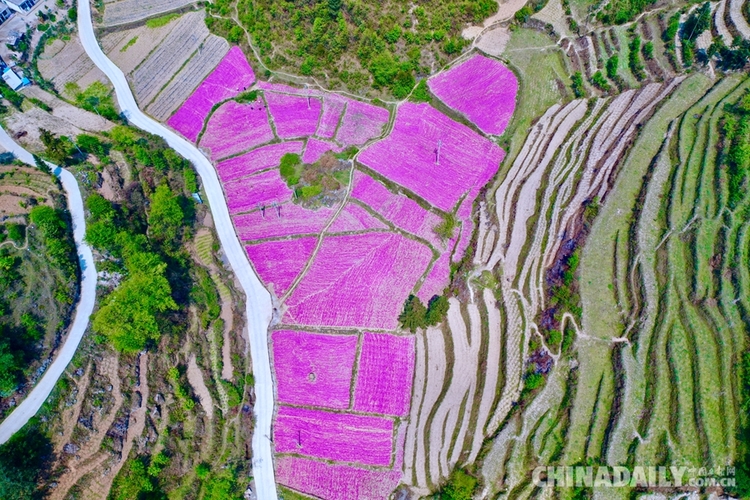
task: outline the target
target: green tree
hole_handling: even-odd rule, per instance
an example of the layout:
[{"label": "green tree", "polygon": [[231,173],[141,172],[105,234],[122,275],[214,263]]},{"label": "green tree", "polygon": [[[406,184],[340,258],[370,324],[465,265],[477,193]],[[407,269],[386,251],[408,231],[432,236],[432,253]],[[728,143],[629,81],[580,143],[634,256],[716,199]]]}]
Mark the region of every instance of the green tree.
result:
[{"label": "green tree", "polygon": [[478,483],[477,479],[460,469],[456,469],[451,475],[446,484],[443,488],[439,497],[442,500],[471,500],[477,488]]},{"label": "green tree", "polygon": [[39,429],[35,419],[32,419],[27,425],[11,437],[9,441],[0,447],[0,498],[4,499],[23,500],[40,499],[46,497],[45,492],[38,488],[39,482],[42,478],[48,477],[52,458],[52,446],[49,437]]},{"label": "green tree", "polygon": [[157,187],[151,199],[151,205],[148,217],[149,229],[149,236],[157,241],[161,242],[168,245],[175,243],[178,237],[185,215],[177,197],[165,182]]},{"label": "green tree", "polygon": [[414,295],[409,295],[405,303],[403,311],[399,317],[402,328],[407,329],[414,333],[417,329],[425,326],[425,320],[427,312],[426,308],[419,298]]},{"label": "green tree", "polygon": [[61,138],[56,137],[49,130],[41,128],[40,131],[40,137],[41,141],[45,147],[45,153],[52,163],[59,165],[64,165],[67,161],[71,154],[71,144]]},{"label": "green tree", "polygon": [[121,283],[119,287],[106,298],[102,306],[95,315],[92,325],[95,331],[108,337],[118,351],[128,354],[134,354],[144,349],[149,341],[157,341],[161,334],[161,314],[178,308],[172,297],[170,284],[163,274],[167,265],[162,263],[149,272],[140,272],[130,276]]},{"label": "green tree", "polygon": [[617,54],[614,54],[607,60],[606,65],[606,71],[607,77],[613,80],[617,80],[617,75],[619,62],[619,58]]},{"label": "green tree", "polygon": [[583,84],[583,78],[581,72],[575,72],[571,77],[572,84],[571,85],[573,91],[576,98],[582,98],[585,94]]},{"label": "green tree", "polygon": [[427,325],[433,326],[438,324],[443,321],[447,314],[449,307],[449,303],[447,297],[436,295],[429,299],[427,311],[425,315],[425,321]]}]

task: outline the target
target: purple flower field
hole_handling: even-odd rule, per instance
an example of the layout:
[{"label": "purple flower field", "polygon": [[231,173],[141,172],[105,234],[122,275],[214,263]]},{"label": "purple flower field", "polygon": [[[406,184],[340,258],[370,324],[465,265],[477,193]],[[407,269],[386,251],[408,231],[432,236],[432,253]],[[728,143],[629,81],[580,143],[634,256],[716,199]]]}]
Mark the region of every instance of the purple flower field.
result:
[{"label": "purple flower field", "polygon": [[335,409],[348,409],[350,402],[350,388],[358,340],[358,335],[330,335],[284,330],[279,330],[272,333],[273,355],[279,402],[296,405],[307,405]]},{"label": "purple flower field", "polygon": [[304,234],[319,233],[336,211],[332,208],[322,207],[315,210],[309,210],[292,203],[285,203],[277,208],[266,206],[265,217],[259,209],[247,214],[238,215],[233,218],[236,229],[241,240],[257,240]]},{"label": "purple flower field", "polygon": [[266,92],[265,97],[268,104],[268,110],[273,120],[278,136],[283,139],[310,136],[314,134],[317,127],[322,105],[320,99],[316,97],[295,96],[270,92]]},{"label": "purple flower field", "polygon": [[204,121],[215,104],[238,94],[254,83],[255,76],[242,51],[238,46],[233,46],[214,70],[200,85],[167,122],[172,127],[188,139],[194,142],[202,129]]},{"label": "purple flower field", "polygon": [[308,139],[302,159],[303,163],[314,163],[325,153],[329,151],[339,152],[342,148],[331,142],[320,140],[312,137]]},{"label": "purple flower field", "polygon": [[334,136],[347,100],[334,95],[330,94],[324,96],[323,103],[323,110],[316,134],[318,137],[325,138],[331,138]]},{"label": "purple flower field", "polygon": [[468,60],[428,80],[429,89],[445,104],[463,114],[481,130],[487,134],[502,135],[514,111],[518,84],[515,74],[499,61],[477,54]]},{"label": "purple flower field", "polygon": [[398,234],[377,232],[351,235],[326,237],[310,269],[287,301],[288,310],[285,319],[287,323],[306,325],[321,325],[384,329],[397,329],[397,319],[406,298],[432,259],[432,252],[428,247]]},{"label": "purple flower field", "polygon": [[[292,192],[281,177],[278,170],[269,170],[251,176],[238,179],[224,184],[224,189],[230,214],[235,214],[255,210],[262,204],[269,205],[275,202],[279,204],[291,199]],[[271,215],[269,209],[266,215]]]},{"label": "purple flower field", "polygon": [[394,464],[391,469],[377,471],[349,465],[332,464],[306,458],[287,456],[278,457],[276,461],[276,470],[278,482],[293,489],[320,498],[332,500],[382,500],[388,497],[400,482],[402,473],[405,438],[405,425],[399,425],[396,441],[396,450]]},{"label": "purple flower field", "polygon": [[402,195],[397,195],[388,190],[384,185],[362,172],[356,171],[354,177],[352,197],[362,202],[401,229],[425,239],[439,249],[443,249],[444,245],[434,231],[434,227],[442,222],[442,218],[436,214],[427,211],[414,201]]},{"label": "purple flower field", "polygon": [[383,129],[389,118],[389,114],[388,110],[372,105],[349,99],[341,125],[336,136],[336,141],[346,146],[353,145],[363,145],[369,140],[382,134]]},{"label": "purple flower field", "polygon": [[253,148],[274,139],[274,135],[269,123],[265,108],[257,103],[247,104],[240,104],[234,101],[229,101],[216,110],[209,120],[205,131],[200,142],[201,147],[209,149],[213,160],[224,158]]},{"label": "purple flower field", "polygon": [[[495,174],[504,155],[503,149],[465,126],[455,122],[427,104],[404,103],[399,108],[394,129],[387,138],[370,146],[359,155],[359,161],[391,180],[405,187],[435,206],[445,211],[451,211],[462,195],[480,184],[481,180]],[[441,141],[439,165],[437,161],[438,141]]]},{"label": "purple flower field", "polygon": [[273,288],[275,294],[280,297],[284,294],[310,258],[318,240],[313,237],[307,237],[291,240],[282,240],[270,241],[246,246],[246,252],[258,275],[268,289]]},{"label": "purple flower field", "polygon": [[372,229],[388,229],[388,226],[376,218],[363,208],[356,204],[350,202],[344,208],[329,229],[328,233],[339,233],[353,231],[360,231]]},{"label": "purple flower field", "polygon": [[403,416],[408,413],[411,394],[412,378],[414,369],[415,341],[414,336],[399,336],[387,334],[378,334],[366,332],[363,337],[356,387],[354,395],[354,410],[363,412],[397,416]]},{"label": "purple flower field", "polygon": [[[448,284],[450,273],[450,252],[445,252],[438,258],[422,284],[421,287],[416,295],[426,304],[434,295],[441,295],[444,289]],[[451,244],[455,241],[451,239]]]},{"label": "purple flower field", "polygon": [[291,141],[282,143],[272,144],[255,149],[245,154],[218,163],[217,170],[221,179],[224,183],[255,173],[261,170],[278,167],[282,156],[287,153],[292,153],[301,154],[303,146],[302,141]]},{"label": "purple flower field", "polygon": [[388,497],[393,490],[397,486],[402,474],[400,470],[378,471],[344,465],[335,465],[308,459],[289,456],[277,457],[276,464],[276,475],[279,483],[298,491],[320,498],[331,500],[382,500]]},{"label": "purple flower field", "polygon": [[330,460],[376,466],[389,466],[392,460],[394,424],[392,420],[380,417],[335,413],[303,408],[279,406],[274,427],[274,442],[276,453],[289,453]]}]

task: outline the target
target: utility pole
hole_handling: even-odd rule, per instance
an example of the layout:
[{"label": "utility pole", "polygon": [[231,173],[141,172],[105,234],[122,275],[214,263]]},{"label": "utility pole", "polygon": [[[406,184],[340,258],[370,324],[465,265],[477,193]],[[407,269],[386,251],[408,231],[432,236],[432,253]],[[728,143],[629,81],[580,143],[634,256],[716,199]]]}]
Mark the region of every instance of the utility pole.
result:
[{"label": "utility pole", "polygon": [[439,140],[437,145],[436,154],[436,164],[439,165],[440,165],[440,154],[441,152],[442,140]]}]

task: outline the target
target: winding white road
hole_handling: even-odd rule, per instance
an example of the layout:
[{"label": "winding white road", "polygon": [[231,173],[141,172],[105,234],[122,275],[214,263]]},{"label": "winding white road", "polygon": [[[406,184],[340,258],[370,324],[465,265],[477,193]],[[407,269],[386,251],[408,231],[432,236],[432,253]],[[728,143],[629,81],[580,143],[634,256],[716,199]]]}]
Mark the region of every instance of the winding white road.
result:
[{"label": "winding white road", "polygon": [[195,146],[161,124],[144,114],[138,107],[124,74],[102,51],[96,39],[92,22],[89,0],[81,0],[78,6],[78,27],[80,40],[88,56],[110,80],[114,86],[119,105],[132,125],[165,139],[170,147],[192,162],[201,178],[213,216],[218,235],[230,264],[246,295],[247,315],[251,356],[255,380],[256,402],[254,410],[256,419],[252,445],[254,459],[252,464],[257,496],[261,500],[277,500],[277,495],[274,475],[270,436],[274,405],[273,385],[269,359],[267,332],[272,313],[271,297],[259,280],[251,266],[244,250],[235,234],[218,177],[213,165]]},{"label": "winding white road", "polygon": [[[84,242],[85,230],[84,207],[78,184],[74,176],[66,170],[50,164],[55,175],[59,178],[67,196],[68,205],[72,220],[75,242],[80,262],[81,272],[80,295],[71,329],[55,358],[42,377],[28,395],[0,425],[0,444],[5,443],[12,435],[23,427],[37,412],[49,396],[58,380],[73,357],[87,327],[94,307],[96,295],[97,277],[91,248]],[[32,166],[36,165],[33,157],[30,153],[14,142],[4,129],[0,128],[0,144],[22,161]]]}]

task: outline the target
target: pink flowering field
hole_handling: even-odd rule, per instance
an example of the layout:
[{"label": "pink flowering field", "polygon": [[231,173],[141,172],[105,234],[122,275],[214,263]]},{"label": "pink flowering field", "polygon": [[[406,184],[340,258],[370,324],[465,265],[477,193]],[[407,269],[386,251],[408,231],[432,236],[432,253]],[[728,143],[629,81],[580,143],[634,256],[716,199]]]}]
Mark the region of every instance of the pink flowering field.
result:
[{"label": "pink flowering field", "polygon": [[[505,151],[467,127],[452,120],[427,104],[404,103],[399,108],[393,132],[385,139],[370,146],[359,155],[359,161],[384,176],[410,190],[441,210],[451,211],[462,195],[496,173]],[[443,141],[440,150],[440,164],[436,162],[438,141]]]},{"label": "pink flowering field", "polygon": [[450,252],[444,252],[435,262],[432,268],[426,277],[416,295],[426,304],[434,295],[442,295],[444,289],[448,284],[450,273]]},{"label": "pink flowering field", "polygon": [[348,101],[341,125],[336,136],[336,141],[346,146],[353,145],[357,146],[365,144],[369,140],[382,134],[384,128],[389,118],[389,114],[388,110],[383,108],[353,100]]},{"label": "pink flowering field", "polygon": [[302,154],[303,145],[302,141],[290,141],[260,147],[242,155],[220,162],[216,167],[222,182],[226,183],[235,179],[253,174],[259,171],[280,166],[281,157],[285,154],[290,153]]},{"label": "pink flowering field", "polygon": [[320,138],[332,138],[335,133],[343,111],[346,105],[347,100],[339,97],[334,94],[329,94],[324,97],[323,102],[323,110],[316,134]]},{"label": "pink flowering field", "polygon": [[486,134],[501,135],[509,122],[514,110],[518,84],[515,74],[499,61],[477,54],[468,60],[428,80],[429,89],[442,101],[465,116]]},{"label": "pink flowering field", "polygon": [[329,233],[333,234],[338,233],[354,231],[361,231],[375,229],[388,229],[387,225],[375,217],[359,205],[349,202],[344,208],[329,229]]},{"label": "pink flowering field", "polygon": [[205,120],[214,105],[224,100],[239,94],[255,82],[255,76],[242,51],[238,46],[233,46],[214,70],[200,85],[167,122],[172,127],[188,139],[194,142],[202,128]]},{"label": "pink flowering field", "polygon": [[319,160],[323,155],[325,153],[329,151],[339,152],[343,149],[334,143],[317,139],[312,137],[308,140],[302,159],[303,163],[313,163]]},{"label": "pink flowering field", "polygon": [[321,325],[383,329],[397,329],[397,317],[407,296],[432,259],[432,252],[428,247],[396,233],[361,233],[352,235],[326,237],[310,269],[287,301],[288,310],[285,319],[287,323],[303,325]]},{"label": "pink flowering field", "polygon": [[330,335],[284,330],[279,330],[272,333],[273,355],[279,402],[294,405],[307,405],[335,409],[348,409],[350,402],[350,388],[358,340],[358,335]]},{"label": "pink flowering field", "polygon": [[282,203],[292,198],[292,192],[281,177],[278,170],[268,170],[251,176],[238,179],[224,184],[224,189],[228,204],[230,215],[257,209],[259,204]]},{"label": "pink flowering field", "polygon": [[276,459],[276,477],[279,482],[295,490],[320,498],[332,500],[382,500],[389,497],[401,480],[405,439],[405,426],[402,422],[398,430],[394,463],[391,469],[374,470],[350,465],[332,464],[303,457],[281,456]]},{"label": "pink flowering field", "polygon": [[401,229],[425,239],[438,249],[442,249],[444,245],[434,231],[435,227],[444,220],[438,215],[427,211],[414,201],[403,195],[397,195],[388,190],[384,185],[371,177],[361,172],[357,171],[354,176],[352,192],[352,197],[362,202]]},{"label": "pink flowering field", "polygon": [[393,449],[394,424],[391,419],[380,417],[331,412],[297,407],[279,406],[274,427],[274,444],[276,453],[288,453],[344,462],[375,466],[390,466]]},{"label": "pink flowering field", "polygon": [[284,294],[310,258],[317,243],[317,239],[313,237],[308,237],[289,240],[274,240],[246,246],[246,252],[256,272],[267,288],[272,289],[276,295],[280,297]]},{"label": "pink flowering field", "polygon": [[201,139],[200,146],[209,150],[213,160],[224,158],[250,149],[273,140],[274,136],[270,126],[265,108],[257,104],[240,104],[234,101],[228,101],[214,112],[208,122],[206,130]]},{"label": "pink flowering field", "polygon": [[[407,333],[375,333],[371,330],[399,330],[398,317],[407,296],[415,290],[424,303],[448,286],[451,260],[461,258],[470,242],[472,205],[482,188],[495,175],[505,152],[473,128],[457,123],[428,104],[403,103],[398,106],[393,130],[384,138],[367,146],[356,158],[365,168],[354,171],[346,204],[310,209],[295,203],[277,168],[284,153],[298,153],[305,163],[314,163],[327,151],[339,151],[351,145],[361,147],[384,134],[390,115],[387,109],[314,88],[301,89],[282,84],[259,82],[253,88],[263,91],[263,101],[243,105],[230,100],[217,109],[207,124],[200,145],[216,164],[236,231],[259,278],[278,300],[290,295],[278,305],[281,325],[271,329],[271,349],[278,402],[273,431],[277,480],[286,486],[315,497],[329,500],[385,499],[401,481],[406,425],[401,419],[409,414],[415,357],[415,337]],[[495,135],[502,134],[515,107],[516,77],[499,62],[479,55],[428,81],[432,92],[447,105],[475,123],[480,131]],[[195,142],[212,107],[253,85],[255,77],[240,49],[235,46],[167,123]],[[444,212],[456,212],[461,232],[444,242],[434,232]]]},{"label": "pink flowering field", "polygon": [[268,109],[276,128],[277,135],[283,139],[311,136],[315,133],[322,107],[320,99],[316,97],[295,96],[281,93],[265,92],[265,98],[268,104]]},{"label": "pink flowering field", "polygon": [[354,395],[354,411],[397,416],[405,416],[408,412],[410,403],[415,350],[415,341],[413,336],[399,336],[388,334],[379,334],[366,332],[363,337],[356,387]]},{"label": "pink flowering field", "polygon": [[279,205],[278,209],[271,206],[266,206],[265,217],[259,209],[249,213],[235,216],[234,221],[235,227],[241,240],[245,241],[298,235],[319,233],[336,211],[332,208],[322,207],[313,211],[290,202]]}]

